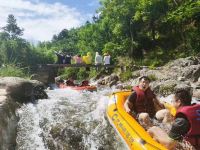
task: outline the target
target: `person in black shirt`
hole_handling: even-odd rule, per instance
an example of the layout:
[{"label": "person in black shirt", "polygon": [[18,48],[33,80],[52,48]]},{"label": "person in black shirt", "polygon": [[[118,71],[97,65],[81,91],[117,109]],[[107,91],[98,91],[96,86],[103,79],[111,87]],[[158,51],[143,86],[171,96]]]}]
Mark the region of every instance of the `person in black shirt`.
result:
[{"label": "person in black shirt", "polygon": [[150,82],[150,80],[147,76],[143,76],[139,78],[139,85],[133,87],[133,91],[124,104],[124,108],[126,112],[130,114],[135,118],[139,120],[140,124],[142,124],[143,127],[147,126],[148,128],[152,124],[149,117],[153,118],[157,110],[155,106],[156,105],[160,107],[160,109],[164,108],[164,106],[156,97],[156,96],[153,91],[152,92],[149,86]]},{"label": "person in black shirt", "polygon": [[72,56],[70,54],[66,54],[65,57],[65,64],[71,64],[71,60]]},{"label": "person in black shirt", "polygon": [[158,127],[151,127],[148,131],[151,136],[160,143],[167,147],[166,148],[170,149],[174,149],[176,146],[177,142],[182,140],[184,139],[189,142],[198,150],[200,149],[200,129],[199,131],[200,123],[200,104],[191,104],[191,96],[189,92],[185,90],[178,90],[180,91],[176,91],[173,100],[173,104],[177,111],[169,133],[166,133],[165,131]]}]

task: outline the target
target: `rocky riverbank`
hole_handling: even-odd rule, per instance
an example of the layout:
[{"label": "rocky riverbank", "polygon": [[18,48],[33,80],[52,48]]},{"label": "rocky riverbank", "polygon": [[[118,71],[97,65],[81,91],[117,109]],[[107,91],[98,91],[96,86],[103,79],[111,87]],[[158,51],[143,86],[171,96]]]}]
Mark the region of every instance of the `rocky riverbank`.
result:
[{"label": "rocky riverbank", "polygon": [[[142,67],[132,72],[132,78],[125,82],[120,81],[120,72],[96,80],[96,84],[102,86],[115,86],[120,89],[129,89],[133,86],[138,84],[138,78],[144,75],[148,76],[152,80],[151,84],[151,88],[155,91],[156,94],[164,96],[171,94],[177,89],[182,88],[190,90],[193,94],[193,97],[200,99],[200,58],[196,57],[190,57],[186,58],[181,58],[167,64],[167,65],[153,69],[146,67]],[[25,103],[34,102],[38,99],[48,98],[47,97],[44,84],[38,81],[34,80],[28,80],[20,78],[14,77],[7,77],[3,78],[0,78],[0,149],[15,149],[16,139],[16,130],[18,119],[15,113],[15,110]]]},{"label": "rocky riverbank", "polygon": [[6,77],[4,78],[0,78],[0,149],[6,149],[13,150],[15,149],[16,141],[16,130],[18,119],[18,118],[15,113],[15,110],[20,107],[23,103],[33,102],[37,99],[47,98],[47,93],[43,90],[45,89],[44,85],[40,82],[35,80],[28,80],[20,78],[14,77]]},{"label": "rocky riverbank", "polygon": [[115,85],[116,87],[121,89],[128,88],[130,89],[133,86],[138,84],[138,78],[141,76],[145,75],[149,77],[152,81],[151,83],[151,87],[154,91],[156,94],[164,96],[171,94],[175,91],[174,90],[182,88],[190,90],[193,94],[193,97],[200,98],[200,58],[198,57],[186,57],[188,58],[183,58],[175,60],[169,63],[162,67],[154,68],[156,69],[151,69],[145,66],[132,72],[132,78],[129,80],[125,82],[121,82],[119,74],[113,74],[110,76],[105,77],[100,79],[98,79],[96,83],[99,85],[106,85],[111,86]]}]

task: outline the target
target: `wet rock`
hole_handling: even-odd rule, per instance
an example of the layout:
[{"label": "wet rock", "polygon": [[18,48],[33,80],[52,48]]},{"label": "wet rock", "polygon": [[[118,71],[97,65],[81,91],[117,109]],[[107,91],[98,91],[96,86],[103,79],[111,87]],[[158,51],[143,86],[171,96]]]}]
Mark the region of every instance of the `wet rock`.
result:
[{"label": "wet rock", "polygon": [[[34,80],[28,80],[16,77],[4,77],[6,78],[1,78],[0,83],[0,87],[1,89],[5,89],[6,96],[9,96],[14,100],[21,103],[26,102],[24,103],[30,102],[35,99],[38,99],[47,98],[47,95],[45,91],[44,92],[45,86],[41,82]],[[0,92],[2,92],[1,90]]]},{"label": "wet rock", "polygon": [[[13,150],[15,149],[16,141],[16,128],[18,119],[16,115],[15,114],[15,109],[18,108],[18,105],[14,102],[11,100],[5,99],[3,98],[4,99],[4,103],[0,103],[0,149],[3,150]],[[1,96],[0,96],[1,98],[3,97]]]},{"label": "wet rock", "polygon": [[31,83],[29,82],[28,82],[22,81],[24,82],[20,82],[13,84],[11,84],[6,86],[6,90],[9,96],[10,96],[15,100],[19,102],[27,102],[33,99],[33,88]]},{"label": "wet rock", "polygon": [[34,99],[47,99],[48,97],[47,93],[45,91],[45,87],[40,81],[40,84],[35,84],[33,88],[33,95]]},{"label": "wet rock", "polygon": [[0,89],[0,104],[4,104],[6,101],[7,97],[7,93],[5,89]]},{"label": "wet rock", "polygon": [[5,78],[1,78],[0,83],[0,149],[5,150],[13,150],[15,149],[16,141],[16,128],[18,120],[18,119],[15,113],[16,109],[20,107],[20,103],[25,103],[30,102],[35,99],[42,98],[47,98],[47,96],[44,90],[45,88],[44,86],[41,82],[37,81],[28,80],[16,77],[3,77]]},{"label": "wet rock", "polygon": [[110,88],[111,87],[113,86],[116,85],[117,82],[118,81],[114,80],[112,81],[108,84]]},{"label": "wet rock", "polygon": [[110,76],[107,76],[103,78],[98,80],[97,83],[97,84],[104,85],[109,85],[110,87],[114,85],[119,81],[119,77],[115,74],[111,74]]},{"label": "wet rock", "polygon": [[124,88],[123,84],[117,84],[116,87],[116,89],[118,89],[122,90]]}]

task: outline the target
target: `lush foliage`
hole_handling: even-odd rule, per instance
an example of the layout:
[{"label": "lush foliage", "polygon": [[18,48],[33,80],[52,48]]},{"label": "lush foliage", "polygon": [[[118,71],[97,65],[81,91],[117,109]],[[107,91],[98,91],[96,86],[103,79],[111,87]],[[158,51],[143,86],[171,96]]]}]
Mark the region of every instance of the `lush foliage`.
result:
[{"label": "lush foliage", "polygon": [[39,48],[36,48],[24,39],[20,37],[23,35],[23,29],[17,26],[16,20],[13,15],[9,15],[8,18],[6,27],[2,27],[2,32],[0,32],[0,65],[6,67],[1,67],[0,72],[0,76],[16,76],[25,77],[27,76],[26,71],[22,68],[30,68],[38,64],[50,62],[53,62],[52,55],[48,55],[47,56],[48,52],[46,53]]},{"label": "lush foliage", "polygon": [[79,53],[83,55],[88,51],[92,52],[94,57],[95,52],[97,51],[101,53],[108,52],[111,54],[113,63],[118,63],[118,56],[132,58],[132,62],[139,65],[148,65],[152,67],[162,65],[172,59],[194,55],[199,53],[200,41],[200,18],[199,14],[200,0],[150,0],[100,0],[101,6],[98,11],[98,15],[93,17],[93,22],[86,22],[86,24],[80,28],[68,30],[64,29],[57,35],[55,35],[51,42],[43,43],[39,46],[47,47],[46,51],[61,50],[71,52],[75,54]]},{"label": "lush foliage", "polygon": [[[19,64],[22,66],[31,66],[40,63],[51,63],[56,61],[56,57],[53,51],[61,51],[70,53],[73,55],[80,54],[85,56],[87,52],[91,52],[93,57],[94,57],[96,50],[101,54],[108,52],[111,56],[112,63],[118,64],[122,64],[128,68],[130,68],[134,65],[147,65],[153,68],[164,64],[170,60],[191,55],[197,55],[200,51],[200,1],[198,0],[116,0],[100,0],[101,6],[97,11],[98,13],[93,17],[93,21],[89,22],[88,21],[82,26],[78,28],[68,30],[64,29],[58,34],[53,36],[51,41],[47,42],[40,42],[37,47],[35,47],[25,40],[20,37],[23,33],[23,29],[17,26],[16,20],[13,15],[9,15],[8,18],[7,24],[0,33],[0,63],[3,64],[10,63]],[[76,74],[81,77],[92,76],[80,69]],[[130,76],[130,73],[124,73],[123,78]],[[72,69],[66,72],[70,76],[69,72],[74,75]],[[94,71],[90,71],[89,74],[98,74]]]},{"label": "lush foliage", "polygon": [[7,77],[11,76],[10,77],[14,76],[19,77],[29,78],[29,75],[27,71],[27,68],[24,68],[18,67],[14,64],[8,64],[5,66],[0,67],[0,76],[3,77]]},{"label": "lush foliage", "polygon": [[126,71],[121,73],[120,76],[120,80],[122,81],[126,81],[134,76],[132,76],[132,71],[128,70]]},{"label": "lush foliage", "polygon": [[98,70],[95,68],[91,68],[88,70],[85,68],[65,68],[64,70],[62,69],[60,70],[58,75],[61,76],[62,79],[66,80],[70,78],[72,78],[72,79],[81,81],[82,80],[88,80],[92,78],[94,79],[99,78],[103,75],[108,74],[105,70],[106,69],[102,68]]}]

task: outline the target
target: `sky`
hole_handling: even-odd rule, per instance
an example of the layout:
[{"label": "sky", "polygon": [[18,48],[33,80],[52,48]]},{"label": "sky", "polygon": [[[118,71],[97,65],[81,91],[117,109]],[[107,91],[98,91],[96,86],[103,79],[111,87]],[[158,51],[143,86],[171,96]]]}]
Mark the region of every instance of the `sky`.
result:
[{"label": "sky", "polygon": [[23,38],[24,38],[33,43],[40,41],[47,41],[51,40],[53,35],[59,33],[63,29],[69,29],[78,27],[82,25],[87,21],[92,20],[92,16],[96,14],[96,10],[98,9],[99,5],[99,0],[57,0],[59,1],[53,0],[0,0],[0,27],[6,26],[7,22],[7,18],[9,14],[13,14],[17,20],[17,24],[20,28],[24,28],[24,33]]}]

